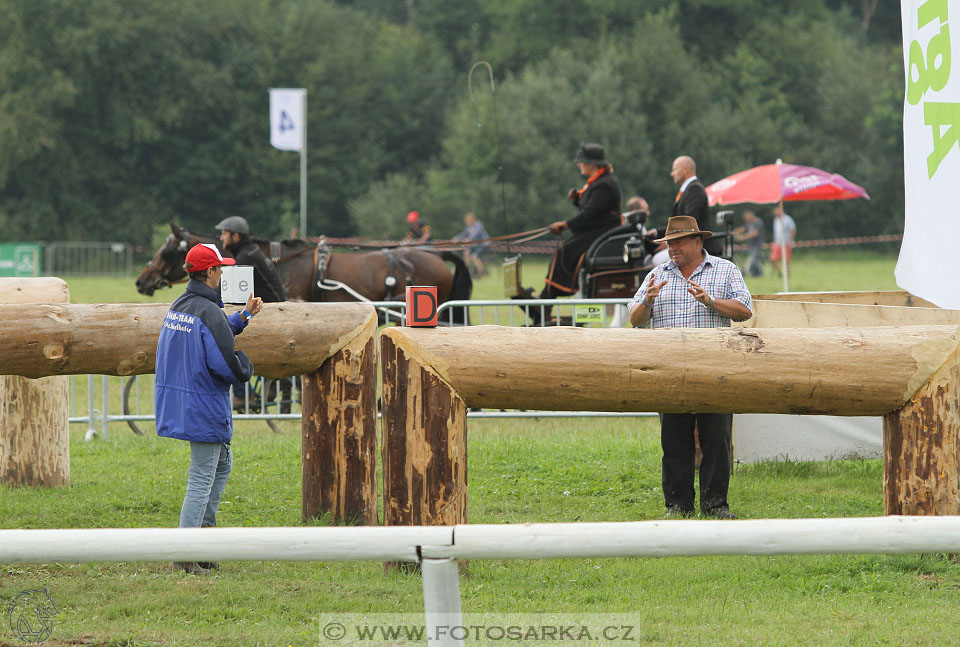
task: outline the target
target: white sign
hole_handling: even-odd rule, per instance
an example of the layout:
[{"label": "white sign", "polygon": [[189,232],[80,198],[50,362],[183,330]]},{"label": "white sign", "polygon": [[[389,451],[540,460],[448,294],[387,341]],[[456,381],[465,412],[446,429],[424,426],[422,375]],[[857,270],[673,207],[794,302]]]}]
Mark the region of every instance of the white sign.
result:
[{"label": "white sign", "polygon": [[604,314],[604,305],[585,305],[575,306],[575,310],[574,323],[594,323],[603,322]]},{"label": "white sign", "polygon": [[[960,309],[960,291],[947,263],[955,257],[957,242],[960,238],[960,218],[957,214],[957,206],[960,202],[960,70],[952,67],[952,52],[960,53],[960,0],[901,0],[904,62],[906,85],[903,128],[904,134],[905,222],[904,236],[896,271],[897,284],[902,288],[943,308]],[[955,18],[952,35],[948,25],[950,17]]]},{"label": "white sign", "polygon": [[280,150],[293,151],[301,151],[306,127],[304,109],[306,89],[289,89],[273,88],[269,90],[270,102],[271,145]]},{"label": "white sign", "polygon": [[254,292],[253,273],[253,266],[223,265],[220,287],[223,303],[240,304],[245,304],[248,298]]}]

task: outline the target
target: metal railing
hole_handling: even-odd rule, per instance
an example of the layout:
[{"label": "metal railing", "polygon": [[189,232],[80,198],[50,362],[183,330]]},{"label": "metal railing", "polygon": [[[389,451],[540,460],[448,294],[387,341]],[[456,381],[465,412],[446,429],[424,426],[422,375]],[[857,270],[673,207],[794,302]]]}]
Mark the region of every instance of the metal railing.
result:
[{"label": "metal railing", "polygon": [[[569,325],[600,327],[621,327],[627,322],[625,306],[630,299],[533,299],[524,301],[508,300],[466,300],[445,302],[438,307],[438,318],[441,325],[455,325],[457,309],[467,309],[469,325],[487,324],[511,326],[529,326],[529,313],[539,313],[540,326],[562,323]],[[153,403],[153,374],[127,378],[86,375],[86,408],[80,399],[84,376],[70,376],[70,423],[88,425],[86,438],[107,437],[111,424],[126,423],[135,433],[140,433],[138,422],[154,422]],[[275,423],[279,421],[300,421],[300,381],[296,379],[290,396],[284,396],[280,389],[271,397],[263,398],[260,393],[265,385],[269,393],[271,389],[256,377],[234,399],[234,420],[263,420],[274,432],[279,430]],[[506,410],[474,410],[467,413],[468,418],[574,418],[651,417],[657,414],[646,412],[537,411]],[[405,325],[405,303],[397,301],[370,302],[380,313],[381,321],[387,325]],[[544,316],[548,306],[556,317],[548,322]]]},{"label": "metal railing", "polygon": [[134,248],[127,243],[109,242],[55,241],[47,244],[44,251],[44,275],[49,276],[71,275],[76,276],[131,276],[134,271]]}]

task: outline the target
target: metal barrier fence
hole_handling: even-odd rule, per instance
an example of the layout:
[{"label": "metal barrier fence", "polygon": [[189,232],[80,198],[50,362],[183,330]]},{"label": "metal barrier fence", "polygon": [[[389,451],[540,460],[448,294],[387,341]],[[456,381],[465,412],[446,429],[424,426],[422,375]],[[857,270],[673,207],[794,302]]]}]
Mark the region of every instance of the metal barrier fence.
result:
[{"label": "metal barrier fence", "polygon": [[134,272],[134,248],[127,243],[113,242],[91,242],[60,241],[47,243],[44,253],[44,275],[49,276],[131,276]]},{"label": "metal barrier fence", "polygon": [[[90,440],[96,436],[107,437],[111,424],[124,423],[137,434],[142,432],[138,423],[152,423],[155,419],[153,411],[154,376],[150,374],[125,378],[101,375],[70,376],[70,423],[87,425],[86,439]],[[469,325],[488,324],[510,326],[522,326],[528,323],[526,311],[540,313],[541,326],[548,325],[542,315],[549,306],[558,320],[569,325],[601,327],[625,326],[627,299],[532,299],[520,302],[513,300],[470,300],[445,302],[438,307],[438,317],[441,325],[454,325],[456,310],[466,308],[469,314]],[[285,385],[275,388],[276,382],[255,376],[234,399],[234,420],[262,420],[274,431],[280,430],[276,423],[282,421],[300,421],[300,380],[294,377],[289,390]],[[655,413],[492,410],[468,411],[468,418],[561,418],[652,417]],[[405,302],[373,302],[386,325],[405,325]],[[84,381],[86,385],[86,399],[82,393]]]}]

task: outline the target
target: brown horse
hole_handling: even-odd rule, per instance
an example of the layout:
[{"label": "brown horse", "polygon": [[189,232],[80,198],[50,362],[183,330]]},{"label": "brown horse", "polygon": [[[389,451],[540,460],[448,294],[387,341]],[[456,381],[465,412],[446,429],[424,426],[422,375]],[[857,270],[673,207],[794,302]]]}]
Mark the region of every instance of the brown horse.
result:
[{"label": "brown horse", "polygon": [[[472,291],[472,281],[467,267],[461,258],[451,252],[436,253],[422,249],[401,247],[362,253],[330,253],[325,276],[328,281],[344,284],[363,298],[372,301],[403,300],[406,285],[437,285],[438,302],[469,299]],[[306,301],[355,301],[360,300],[347,290],[328,284],[332,289],[317,288],[316,246],[303,240],[291,239],[280,242],[279,259],[275,262],[288,299]],[[183,265],[187,251],[198,243],[212,243],[220,247],[219,239],[193,234],[171,222],[171,234],[136,280],[137,292],[150,296],[157,290],[179,281],[186,276]],[[261,250],[268,259],[272,255],[269,241],[258,240]],[[455,264],[455,272],[451,273],[444,260]],[[462,313],[454,313],[454,322],[462,319]],[[230,253],[220,250],[226,257]]]}]

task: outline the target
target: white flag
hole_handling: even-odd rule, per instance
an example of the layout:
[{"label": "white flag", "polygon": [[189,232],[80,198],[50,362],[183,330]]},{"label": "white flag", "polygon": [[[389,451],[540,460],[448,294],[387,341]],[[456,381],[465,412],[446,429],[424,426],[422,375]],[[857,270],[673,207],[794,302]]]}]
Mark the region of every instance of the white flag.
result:
[{"label": "white flag", "polygon": [[280,150],[295,151],[301,151],[306,127],[306,117],[304,109],[306,90],[302,89],[270,88],[270,105],[271,145]]},{"label": "white flag", "polygon": [[[960,61],[960,0],[901,0],[903,43],[906,86],[903,124],[904,136],[905,223],[904,237],[896,270],[897,284],[902,288],[943,308],[960,309],[960,290],[948,264],[957,254],[957,242],[960,236]],[[958,65],[951,65],[952,53],[958,53]],[[952,16],[954,25],[952,33],[947,24]]]}]

